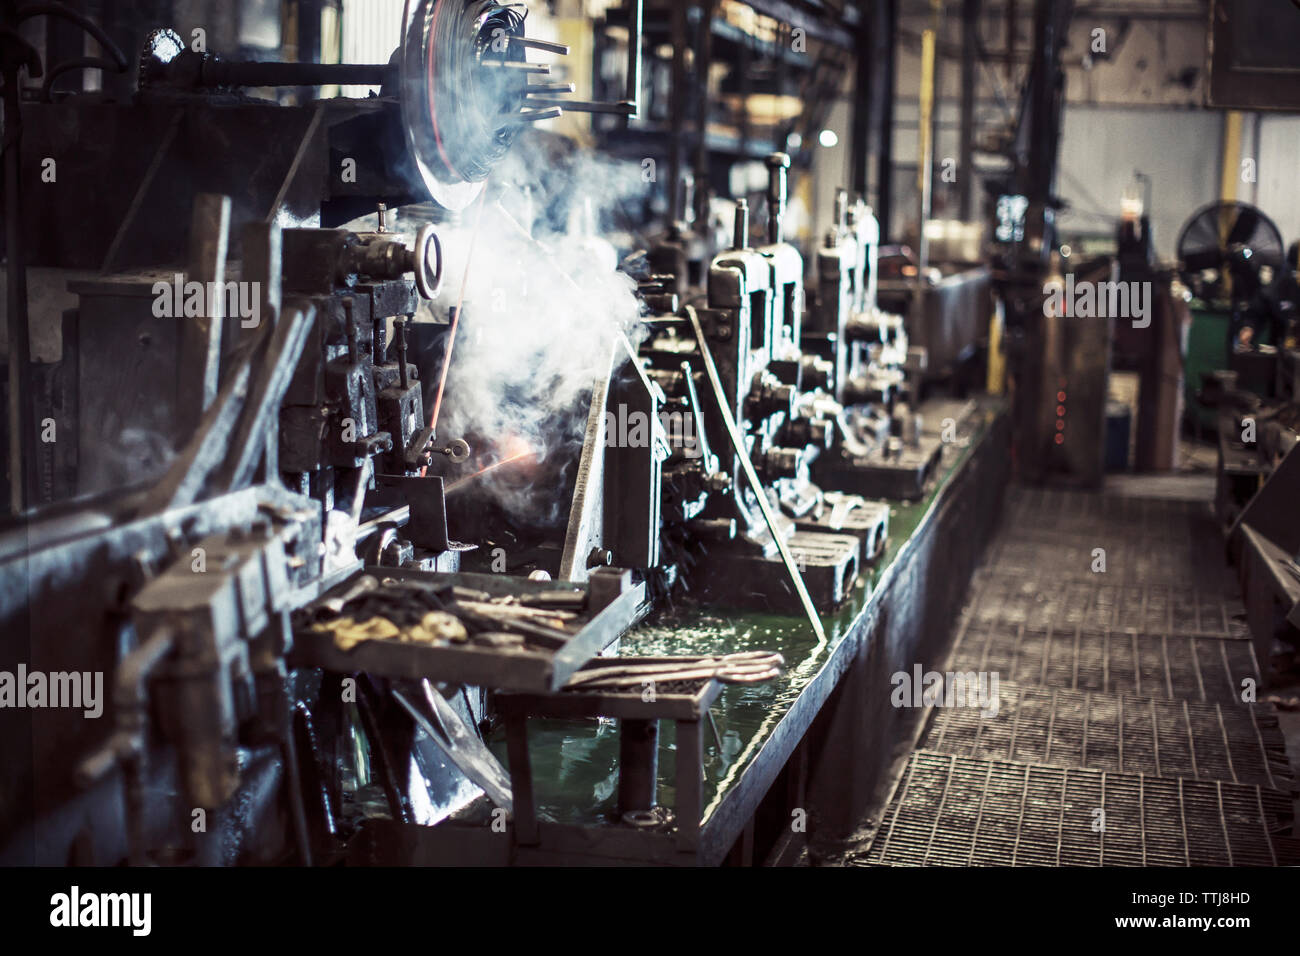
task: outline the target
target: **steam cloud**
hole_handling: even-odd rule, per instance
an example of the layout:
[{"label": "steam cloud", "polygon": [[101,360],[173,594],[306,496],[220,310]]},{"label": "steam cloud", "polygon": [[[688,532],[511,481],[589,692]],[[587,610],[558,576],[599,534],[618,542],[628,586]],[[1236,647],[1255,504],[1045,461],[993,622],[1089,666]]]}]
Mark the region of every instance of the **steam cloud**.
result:
[{"label": "steam cloud", "polygon": [[[628,357],[617,341],[620,332],[637,342],[639,307],[633,279],[617,271],[618,253],[605,238],[629,203],[646,191],[639,164],[614,161],[583,152],[556,155],[557,142],[541,133],[522,137],[490,179],[486,195],[463,212],[458,223],[440,226],[445,261],[443,293],[433,308],[434,317],[445,317],[465,285],[464,300],[437,428],[440,441],[464,436],[476,451],[469,462],[446,469],[449,483],[511,456],[523,454],[516,462],[473,478],[472,494],[493,499],[513,517],[534,525],[552,526],[566,519],[569,502],[561,488],[571,479],[582,446],[592,383]],[[426,370],[436,392],[437,368]]]}]

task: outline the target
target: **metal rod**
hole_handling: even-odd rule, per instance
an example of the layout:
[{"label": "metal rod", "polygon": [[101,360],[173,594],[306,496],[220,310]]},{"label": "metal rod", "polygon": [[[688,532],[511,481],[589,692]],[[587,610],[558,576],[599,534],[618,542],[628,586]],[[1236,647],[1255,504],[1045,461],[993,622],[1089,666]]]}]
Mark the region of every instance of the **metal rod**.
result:
[{"label": "metal rod", "polygon": [[714,0],[706,0],[702,5],[699,29],[699,46],[696,57],[697,95],[696,123],[697,129],[694,169],[694,201],[697,232],[704,232],[707,228],[710,193],[710,153],[707,133],[709,105],[708,79],[712,60],[712,24],[716,5]]},{"label": "metal rod", "polygon": [[505,121],[505,125],[527,122],[537,122],[557,118],[562,115],[563,111],[560,107],[551,106],[546,108],[531,110],[523,110],[519,112],[498,114],[498,118]]},{"label": "metal rod", "polygon": [[779,533],[775,517],[757,475],[745,444],[725,399],[725,393],[697,313],[693,306],[687,304],[686,311],[692,325],[710,383],[727,431],[741,468],[754,494],[767,527],[776,545],[820,645],[824,645],[827,639],[825,630],[786,542]]},{"label": "metal rod", "polygon": [[383,86],[393,73],[389,64],[334,64],[210,60],[204,63],[197,85],[208,87],[275,87],[345,85],[368,86]]},{"label": "metal rod", "polygon": [[525,95],[538,94],[554,94],[573,93],[576,88],[574,84],[570,83],[556,83],[527,83],[524,88]]},{"label": "metal rod", "polygon": [[324,101],[320,101],[314,110],[310,121],[299,145],[289,169],[265,218],[268,223],[274,222],[284,200],[310,147],[314,147],[314,139],[321,123],[324,107]]},{"label": "metal rod", "polygon": [[882,0],[874,6],[873,15],[877,18],[876,31],[879,89],[877,102],[880,106],[880,151],[878,161],[877,192],[875,209],[879,226],[880,242],[886,244],[892,233],[892,197],[895,67],[895,43],[897,30],[898,0]]},{"label": "metal rod", "polygon": [[531,96],[525,101],[529,106],[550,107],[558,107],[567,112],[607,114],[618,115],[632,115],[635,111],[634,104],[575,100],[556,98],[540,98]]},{"label": "metal rod", "polygon": [[673,51],[670,94],[670,126],[668,194],[669,206],[669,223],[675,223],[682,217],[681,202],[681,182],[686,86],[686,72],[685,59],[687,40],[686,3],[677,3],[672,6],[671,33]]},{"label": "metal rod", "polygon": [[520,61],[513,61],[482,59],[479,64],[481,66],[494,68],[516,70],[516,71],[546,75],[550,73],[550,64],[538,64]]},{"label": "metal rod", "polygon": [[560,55],[568,55],[570,51],[570,47],[566,44],[529,37],[522,37],[520,38],[512,38],[513,42],[517,42],[525,47],[542,51],[554,53]]},{"label": "metal rod", "polygon": [[627,81],[625,100],[633,108],[628,115],[634,117],[638,115],[641,68],[641,42],[643,31],[643,0],[635,0],[631,13],[632,21],[629,25],[629,39]]}]

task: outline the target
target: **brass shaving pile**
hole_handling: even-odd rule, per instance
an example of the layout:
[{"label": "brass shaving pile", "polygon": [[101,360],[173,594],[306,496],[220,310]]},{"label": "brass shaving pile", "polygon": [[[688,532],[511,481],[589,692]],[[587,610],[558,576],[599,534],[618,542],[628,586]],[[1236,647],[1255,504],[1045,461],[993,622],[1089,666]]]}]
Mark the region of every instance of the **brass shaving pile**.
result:
[{"label": "brass shaving pile", "polygon": [[563,645],[582,624],[577,612],[585,603],[585,595],[576,590],[495,597],[474,589],[448,585],[432,587],[385,577],[382,582],[370,575],[362,575],[338,596],[323,600],[302,615],[297,626],[331,635],[337,648],[346,652],[369,640],[388,640],[421,645],[471,644],[505,650],[522,650],[529,646],[553,649]]},{"label": "brass shaving pile", "polygon": [[385,617],[375,616],[360,622],[349,616],[315,623],[313,629],[320,632],[333,632],[334,642],[342,650],[347,651],[366,640],[395,638],[403,642],[432,645],[449,642],[462,644],[468,640],[468,632],[460,620],[453,615],[442,611],[431,611],[422,616],[419,624],[401,628]]}]

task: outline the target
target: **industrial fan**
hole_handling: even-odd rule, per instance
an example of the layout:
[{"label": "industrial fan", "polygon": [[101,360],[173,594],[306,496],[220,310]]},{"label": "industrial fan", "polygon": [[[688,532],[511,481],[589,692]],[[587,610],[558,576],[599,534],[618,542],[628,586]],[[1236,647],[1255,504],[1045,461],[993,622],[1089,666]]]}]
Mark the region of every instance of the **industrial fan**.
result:
[{"label": "industrial fan", "polygon": [[1281,235],[1275,224],[1256,207],[1237,201],[1222,201],[1209,204],[1197,211],[1186,223],[1180,233],[1177,245],[1177,254],[1181,278],[1196,297],[1204,301],[1239,303],[1249,301],[1257,292],[1269,288],[1280,275],[1284,259],[1284,248]]}]

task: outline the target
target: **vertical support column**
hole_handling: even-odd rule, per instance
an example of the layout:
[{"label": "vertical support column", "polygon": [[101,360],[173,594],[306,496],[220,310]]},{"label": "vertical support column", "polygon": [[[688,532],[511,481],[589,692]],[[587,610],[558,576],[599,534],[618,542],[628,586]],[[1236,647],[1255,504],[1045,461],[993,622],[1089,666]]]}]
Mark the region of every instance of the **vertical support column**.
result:
[{"label": "vertical support column", "polygon": [[1229,110],[1224,115],[1223,154],[1221,174],[1220,200],[1231,202],[1237,199],[1243,132],[1243,113],[1236,110]]},{"label": "vertical support column", "polygon": [[1005,79],[1008,87],[1012,87],[1015,77],[1015,62],[1014,55],[1016,43],[1017,0],[1008,0],[1005,16]]},{"label": "vertical support column", "polygon": [[325,61],[322,57],[322,9],[325,5],[324,0],[297,0],[297,63],[320,63]]},{"label": "vertical support column", "polygon": [[976,66],[980,0],[963,0],[962,17],[961,97],[959,177],[960,216],[963,221],[970,221],[975,214],[975,178],[973,164],[973,152],[977,78]]},{"label": "vertical support column", "polygon": [[624,128],[626,128],[629,120],[639,114],[639,108],[641,92],[641,45],[643,34],[644,0],[632,0],[629,7],[628,54],[626,84],[624,101],[634,107],[634,112],[624,116]]},{"label": "vertical support column", "polygon": [[4,154],[5,246],[7,258],[8,407],[9,445],[8,450],[11,514],[23,512],[34,485],[33,448],[35,435],[24,251],[21,173],[21,129],[18,52],[13,52],[13,63],[7,63],[4,72]]},{"label": "vertical support column", "polygon": [[512,714],[506,718],[507,752],[511,782],[512,805],[516,839],[519,845],[536,845],[539,840],[527,736],[527,717],[522,714]]},{"label": "vertical support column", "polygon": [[783,220],[787,198],[787,172],[791,162],[790,157],[781,151],[769,155],[765,161],[768,172],[767,199],[768,210],[767,235],[768,243],[774,245],[783,242]]},{"label": "vertical support column", "polygon": [[657,720],[622,718],[620,722],[620,737],[618,807],[620,814],[636,814],[648,812],[656,806],[659,738]]},{"label": "vertical support column", "polygon": [[870,140],[872,119],[878,112],[874,107],[879,92],[872,80],[875,63],[872,53],[872,33],[869,20],[864,17],[857,34],[855,52],[854,100],[852,106],[850,142],[851,172],[848,185],[855,196],[865,196],[868,189],[868,164],[870,160]]},{"label": "vertical support column", "polygon": [[710,191],[710,169],[707,130],[709,104],[708,83],[712,54],[712,28],[715,0],[704,0],[701,6],[698,50],[696,55],[697,95],[696,123],[698,131],[695,161],[694,184],[694,195],[696,226],[697,230],[707,229]]},{"label": "vertical support column", "polygon": [[878,0],[873,6],[875,40],[873,44],[880,69],[879,95],[880,111],[880,153],[878,161],[877,194],[875,207],[882,245],[888,243],[893,234],[892,211],[893,131],[894,122],[895,58],[898,0]]},{"label": "vertical support column", "polygon": [[675,810],[677,833],[677,849],[682,852],[695,852],[698,846],[703,804],[703,722],[698,720],[689,721],[684,720],[676,722],[676,803]]},{"label": "vertical support column", "polygon": [[930,217],[933,163],[933,120],[935,96],[936,52],[938,9],[937,0],[932,0],[932,23],[922,34],[918,135],[917,184],[919,198],[917,251],[918,257],[917,291],[913,300],[914,309],[919,307],[921,296],[920,289],[928,263],[928,244],[925,233],[925,226]]},{"label": "vertical support column", "polygon": [[670,146],[668,190],[669,223],[676,222],[682,217],[681,199],[682,183],[683,136],[686,106],[686,92],[687,2],[677,2],[672,5],[671,28],[673,50],[670,103]]}]

